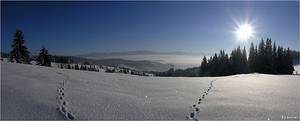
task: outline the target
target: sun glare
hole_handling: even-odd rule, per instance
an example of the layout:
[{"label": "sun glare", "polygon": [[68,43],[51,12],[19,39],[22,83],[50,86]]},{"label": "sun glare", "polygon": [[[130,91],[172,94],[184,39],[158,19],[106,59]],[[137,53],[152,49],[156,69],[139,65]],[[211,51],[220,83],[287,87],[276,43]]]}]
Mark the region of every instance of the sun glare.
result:
[{"label": "sun glare", "polygon": [[254,32],[253,27],[249,24],[242,24],[244,25],[239,25],[237,31],[236,29],[236,34],[239,40],[243,41],[247,41],[250,37],[252,37]]}]

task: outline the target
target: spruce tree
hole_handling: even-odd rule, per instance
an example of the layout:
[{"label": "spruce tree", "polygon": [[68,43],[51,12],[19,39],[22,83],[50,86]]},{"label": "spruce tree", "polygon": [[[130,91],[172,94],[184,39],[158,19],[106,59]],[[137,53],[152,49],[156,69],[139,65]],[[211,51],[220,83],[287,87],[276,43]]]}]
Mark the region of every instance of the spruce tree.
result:
[{"label": "spruce tree", "polygon": [[226,55],[224,50],[220,50],[220,52],[218,58],[218,75],[223,76],[229,75],[229,71],[230,73],[229,69],[230,67],[228,55],[227,53]]},{"label": "spruce tree", "polygon": [[239,74],[243,73],[244,69],[244,66],[246,65],[242,65],[242,60],[243,62],[242,55],[243,55],[241,51],[240,46],[239,46],[231,52],[230,62],[231,70],[231,74]]},{"label": "spruce tree", "polygon": [[219,60],[216,52],[213,57],[211,62],[210,73],[211,76],[217,76],[218,74],[218,64]]},{"label": "spruce tree", "polygon": [[254,71],[257,72],[258,72],[258,48],[256,44],[254,52],[254,58],[255,56],[254,61],[254,65],[255,63],[254,67]]},{"label": "spruce tree", "polygon": [[247,62],[248,64],[247,59],[247,55],[246,48],[244,47],[242,52],[241,63],[240,65],[242,69],[241,68],[242,73],[247,73],[248,72],[248,68],[247,64],[248,66]]},{"label": "spruce tree", "polygon": [[74,68],[75,70],[79,70],[79,65],[77,63]]},{"label": "spruce tree", "polygon": [[277,57],[276,61],[277,59],[276,63],[277,67],[276,72],[277,70],[278,74],[282,74],[284,71],[283,72],[284,64],[284,60],[285,62],[283,55],[284,54],[283,49],[281,46],[278,46],[277,53]]},{"label": "spruce tree", "polygon": [[224,66],[223,75],[225,76],[230,75],[230,70],[231,66],[230,68],[230,63],[228,54],[225,54],[224,62]]},{"label": "spruce tree", "polygon": [[291,55],[290,49],[288,47],[285,53],[285,60],[286,58],[285,64],[286,70],[285,74],[293,74],[294,69],[293,65],[293,61]]},{"label": "spruce tree", "polygon": [[18,28],[14,34],[13,44],[10,46],[13,48],[11,52],[10,53],[10,61],[13,62],[22,63],[29,64],[29,54],[30,52],[28,51],[26,45],[25,47],[25,42],[24,38],[22,34],[22,31],[19,29]]},{"label": "spruce tree", "polygon": [[249,72],[251,73],[255,72],[255,70],[256,64],[255,66],[256,60],[255,61],[256,57],[254,45],[255,44],[251,43],[249,53],[248,62]]},{"label": "spruce tree", "polygon": [[257,70],[257,72],[262,73],[266,73],[266,53],[265,40],[264,42],[263,38],[259,44],[258,51]]},{"label": "spruce tree", "polygon": [[271,74],[272,72],[272,61],[273,53],[272,46],[272,42],[270,38],[267,38],[265,48],[265,64],[264,62],[265,66],[265,73]]},{"label": "spruce tree", "polygon": [[42,46],[42,49],[41,49],[39,54],[37,58],[37,65],[45,66],[49,66],[50,68],[51,64],[51,56],[48,52],[48,50],[44,47],[46,46]]},{"label": "spruce tree", "polygon": [[273,48],[272,53],[272,59],[271,70],[272,74],[277,74],[278,73],[277,68],[277,63],[278,59],[276,42],[273,43],[273,47],[272,50]]},{"label": "spruce tree", "polygon": [[80,70],[87,70],[87,69],[86,65],[81,65],[80,68]]},{"label": "spruce tree", "polygon": [[200,77],[201,76],[206,76],[207,66],[207,60],[205,56],[204,56],[202,60],[199,72]]}]

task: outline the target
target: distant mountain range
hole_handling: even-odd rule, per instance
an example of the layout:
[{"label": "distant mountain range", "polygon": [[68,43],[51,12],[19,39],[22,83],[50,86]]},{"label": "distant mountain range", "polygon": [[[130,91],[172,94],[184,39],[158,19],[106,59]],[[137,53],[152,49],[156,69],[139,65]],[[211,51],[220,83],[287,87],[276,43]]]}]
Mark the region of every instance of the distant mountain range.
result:
[{"label": "distant mountain range", "polygon": [[[133,69],[140,71],[166,71],[171,68],[185,68],[190,67],[197,66],[200,64],[201,56],[197,56],[197,53],[177,52],[165,52],[145,51],[128,51],[124,52],[120,52],[102,53],[101,52],[84,54],[72,56],[70,58],[72,59],[73,63],[81,63],[88,62],[92,64],[98,64],[111,66],[118,67],[125,67]],[[8,57],[8,54],[4,53],[1,54]],[[61,57],[68,57],[63,55],[62,55]]]},{"label": "distant mountain range", "polygon": [[115,56],[132,55],[204,55],[204,53],[197,53],[185,52],[179,51],[163,52],[154,51],[142,50],[138,50],[136,51],[132,51],[116,52],[97,52],[82,54],[78,55],[74,55],[80,57],[85,57],[94,58],[104,56]]},{"label": "distant mountain range", "polygon": [[140,61],[144,62],[148,61],[154,63],[154,62],[168,65],[172,65],[176,68],[185,68],[199,66],[202,58],[205,54],[203,53],[198,53],[184,52],[178,51],[166,52],[150,51],[144,50],[140,50],[138,51],[134,51],[116,52],[112,52],[108,53],[98,52],[76,55],[78,57],[100,60],[107,59],[118,59],[134,61]]},{"label": "distant mountain range", "polygon": [[137,61],[121,59],[99,59],[101,60],[94,59],[90,59],[86,58],[78,57],[73,56],[72,59],[74,63],[81,63],[88,62],[92,64],[97,64],[110,66],[117,67],[125,67],[136,70],[141,71],[158,71],[160,72],[165,71],[171,68],[174,68],[175,66],[171,64],[164,64],[162,63],[149,61],[145,60]]}]

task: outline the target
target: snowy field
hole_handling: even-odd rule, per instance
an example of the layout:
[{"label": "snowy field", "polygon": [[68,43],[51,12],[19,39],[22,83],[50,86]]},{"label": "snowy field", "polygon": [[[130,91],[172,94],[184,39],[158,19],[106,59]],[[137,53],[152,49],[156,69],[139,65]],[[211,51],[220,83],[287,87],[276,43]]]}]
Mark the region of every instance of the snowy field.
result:
[{"label": "snowy field", "polygon": [[[144,119],[155,120],[173,119],[174,120],[196,119],[205,120],[240,120],[244,119],[267,120],[280,120],[287,117],[293,120],[299,120],[299,86],[300,76],[292,75],[277,75],[251,74],[239,75],[224,77],[145,77],[113,73],[81,71],[43,67],[38,66],[7,63],[1,62],[1,119],[6,120],[16,120],[27,119],[25,120],[48,119],[67,119],[62,114],[65,112],[72,114],[76,119],[103,120],[114,120],[118,119],[129,120],[140,120]],[[64,111],[60,107],[64,106]]]}]

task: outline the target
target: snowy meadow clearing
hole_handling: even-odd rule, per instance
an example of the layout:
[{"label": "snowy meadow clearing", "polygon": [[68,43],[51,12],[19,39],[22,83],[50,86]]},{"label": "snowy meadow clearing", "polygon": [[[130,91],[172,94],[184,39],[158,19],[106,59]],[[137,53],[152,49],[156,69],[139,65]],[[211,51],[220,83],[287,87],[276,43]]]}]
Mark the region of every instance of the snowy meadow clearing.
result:
[{"label": "snowy meadow clearing", "polygon": [[291,120],[299,120],[299,84],[300,76],[294,75],[276,75],[254,74],[246,74],[223,77],[146,77],[113,73],[95,72],[61,69],[29,65],[1,62],[1,119],[6,120],[45,120],[49,119],[54,120],[66,119],[89,120],[163,120],[183,120],[187,119],[210,120],[216,120],[220,119],[225,120],[280,120],[289,118]]}]

